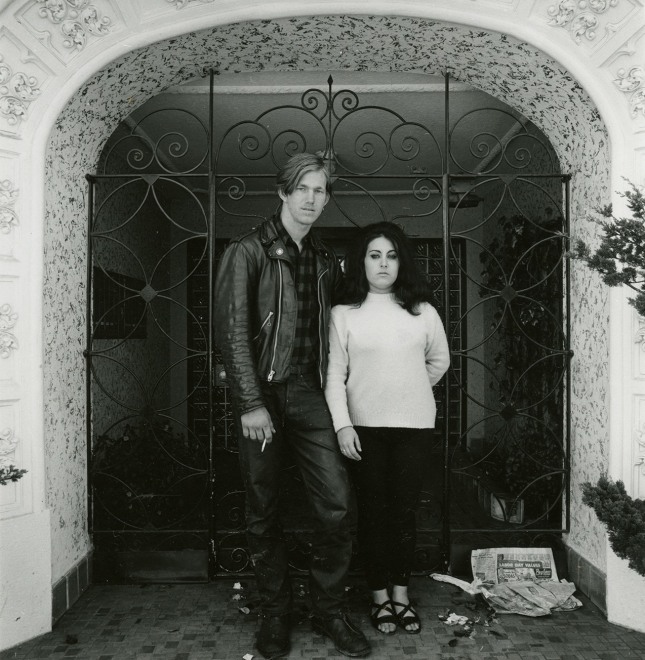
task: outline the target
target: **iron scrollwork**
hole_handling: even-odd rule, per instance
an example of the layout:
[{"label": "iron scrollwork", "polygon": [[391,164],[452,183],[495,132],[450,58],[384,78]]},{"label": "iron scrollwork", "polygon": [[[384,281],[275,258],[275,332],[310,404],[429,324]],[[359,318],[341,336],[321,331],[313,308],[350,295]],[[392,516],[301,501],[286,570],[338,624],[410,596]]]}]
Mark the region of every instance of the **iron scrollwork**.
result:
[{"label": "iron scrollwork", "polygon": [[[108,302],[96,306],[88,329],[94,435],[92,452],[93,532],[116,553],[144,550],[197,549],[211,557],[212,573],[241,574],[253,570],[243,531],[244,496],[229,390],[217,347],[212,345],[212,288],[214,272],[227,240],[216,235],[219,226],[255,221],[269,214],[275,201],[274,172],[290,155],[302,151],[320,152],[332,171],[332,208],[343,230],[381,218],[421,228],[416,257],[431,283],[449,335],[453,357],[447,388],[437,388],[438,428],[433,450],[446,471],[428,478],[420,511],[416,570],[427,571],[438,566],[437,547],[456,540],[523,544],[544,541],[540,534],[558,535],[567,498],[568,441],[565,423],[568,364],[566,256],[566,206],[557,159],[539,132],[511,110],[490,107],[462,114],[444,125],[444,116],[408,120],[394,108],[365,102],[351,89],[334,90],[330,76],[327,89],[306,89],[295,102],[271,107],[223,129],[206,125],[197,114],[158,110],[120,126],[100,161],[104,178],[96,177],[90,231],[92,286],[107,278]],[[291,504],[285,526],[293,571],[305,570],[310,549],[306,516]],[[292,466],[284,465],[290,503],[304,501]],[[164,128],[163,118],[172,114],[191,126],[187,131]],[[442,500],[441,480],[461,496]],[[200,135],[195,150],[189,144],[189,135]],[[120,330],[107,333],[109,323]]]},{"label": "iron scrollwork", "polygon": [[[357,94],[350,89],[332,90],[333,79],[329,76],[327,93],[313,87],[302,93],[299,104],[278,105],[259,114],[255,119],[237,122],[226,131],[218,145],[215,157],[218,211],[231,217],[257,218],[262,217],[239,203],[254,194],[268,193],[267,181],[272,183],[273,174],[289,156],[302,151],[318,153],[324,157],[333,176],[332,202],[347,223],[359,226],[365,222],[364,217],[391,219],[391,215],[383,206],[378,188],[383,181],[395,184],[391,194],[409,194],[419,202],[419,208],[394,218],[428,217],[439,210],[441,203],[441,171],[428,174],[426,164],[430,155],[437,155],[442,163],[444,158],[435,134],[438,129],[415,121],[408,121],[392,108],[376,105],[362,105]],[[261,163],[263,172],[272,174],[245,175],[249,162]],[[348,201],[359,198],[364,206],[359,214]],[[238,155],[231,159],[232,150]]]}]

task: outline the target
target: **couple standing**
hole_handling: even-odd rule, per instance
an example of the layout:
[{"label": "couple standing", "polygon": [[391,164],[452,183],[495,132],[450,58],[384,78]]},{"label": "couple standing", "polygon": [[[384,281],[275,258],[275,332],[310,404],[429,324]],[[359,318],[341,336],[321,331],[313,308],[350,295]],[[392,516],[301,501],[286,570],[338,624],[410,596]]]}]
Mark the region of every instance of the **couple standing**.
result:
[{"label": "couple standing", "polygon": [[293,156],[277,175],[277,190],[282,203],[275,215],[248,233],[232,241],[222,257],[215,285],[216,343],[221,350],[239,432],[240,463],[247,494],[246,515],[248,542],[261,602],[260,626],[255,645],[267,659],[286,656],[290,649],[290,615],[292,600],[286,548],[280,524],[278,507],[283,448],[289,449],[300,471],[316,529],[310,561],[310,591],[313,629],[329,637],[340,654],[358,658],[370,654],[370,643],[344,612],[344,597],[352,551],[349,518],[350,472],[357,492],[359,549],[364,559],[368,585],[374,598],[369,617],[376,630],[391,635],[398,626],[410,633],[420,632],[420,619],[409,602],[407,590],[416,538],[414,514],[430,452],[430,434],[436,417],[432,389],[449,365],[449,352],[442,324],[430,301],[428,285],[417,270],[407,238],[395,224],[384,222],[364,227],[346,255],[345,279],[333,252],[310,231],[329,199],[331,180],[323,159],[310,153]]}]

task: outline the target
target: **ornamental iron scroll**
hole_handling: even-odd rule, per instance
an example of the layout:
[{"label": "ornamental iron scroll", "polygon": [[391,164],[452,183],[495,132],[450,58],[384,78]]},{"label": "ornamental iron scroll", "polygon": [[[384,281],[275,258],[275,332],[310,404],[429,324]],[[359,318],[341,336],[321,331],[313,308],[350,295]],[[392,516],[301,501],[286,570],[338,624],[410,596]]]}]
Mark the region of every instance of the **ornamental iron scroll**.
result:
[{"label": "ornamental iron scroll", "polygon": [[[203,172],[207,163],[210,131],[201,118],[195,113],[182,108],[166,108],[149,113],[136,121],[129,120],[120,126],[107,151],[103,156],[99,171],[104,173],[124,168],[120,161],[125,160],[126,171],[143,174],[157,174],[161,172],[174,175]],[[163,126],[174,127],[166,131]]]},{"label": "ornamental iron scroll", "polygon": [[[536,133],[525,119],[512,112],[497,108],[478,108],[462,114],[453,124],[450,130],[450,145],[462,143],[468,146],[464,156],[456,154],[453,148],[450,153],[451,163],[459,174],[485,175],[498,171],[518,173],[523,171],[529,173],[538,170],[543,174],[549,173],[556,174],[559,168],[553,152],[542,136]],[[495,116],[498,122],[501,117],[506,118],[504,134],[499,134],[485,128],[481,130],[477,127],[486,127],[490,122],[491,115]]]},{"label": "ornamental iron scroll", "polygon": [[[368,206],[362,210],[363,215],[383,220],[428,217],[441,210],[441,174],[445,167],[445,156],[440,145],[441,124],[435,121],[431,124],[408,120],[392,108],[373,104],[362,105],[358,95],[350,89],[333,90],[333,78],[329,75],[327,93],[314,87],[302,93],[299,104],[285,104],[272,107],[251,120],[239,121],[229,128],[218,143],[214,155],[217,192],[217,211],[232,218],[262,218],[256,213],[246,210],[241,202],[272,187],[276,170],[292,155],[299,152],[319,153],[327,162],[333,178],[332,203],[347,224],[357,226],[363,224],[348,200],[359,195]],[[385,181],[393,186],[392,194],[411,194],[416,207],[404,216],[393,215],[385,210],[378,196],[378,186]],[[250,162],[263,174],[248,176]],[[428,161],[437,162],[436,172],[428,172]]]}]

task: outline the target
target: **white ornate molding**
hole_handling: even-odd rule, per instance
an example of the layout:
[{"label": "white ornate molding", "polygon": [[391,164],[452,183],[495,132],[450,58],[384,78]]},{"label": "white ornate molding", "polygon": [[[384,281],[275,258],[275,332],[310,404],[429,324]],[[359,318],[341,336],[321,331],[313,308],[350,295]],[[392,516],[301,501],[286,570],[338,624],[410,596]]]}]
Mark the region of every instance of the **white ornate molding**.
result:
[{"label": "white ornate molding", "polygon": [[123,18],[116,0],[31,0],[15,13],[15,18],[29,34],[30,40],[36,40],[42,43],[61,63],[65,64],[95,43],[123,27]]},{"label": "white ornate molding", "polygon": [[191,3],[198,2],[201,4],[206,4],[214,2],[214,0],[166,0],[166,2],[171,3],[177,10],[182,9]]},{"label": "white ornate molding", "polygon": [[10,428],[5,428],[0,431],[0,467],[7,467],[13,463],[12,457],[18,445],[19,441],[15,436],[14,431]]},{"label": "white ornate molding", "polygon": [[29,76],[21,72],[14,72],[10,66],[4,61],[4,57],[0,53],[0,113],[12,127],[26,118],[28,107],[37,97],[40,93],[37,79],[33,76]]},{"label": "white ornate molding", "polygon": [[645,319],[637,315],[637,320],[638,326],[636,330],[634,337],[634,343],[640,344],[640,350],[645,352]]},{"label": "white ornate molding", "polygon": [[641,66],[635,66],[628,69],[622,68],[617,71],[617,76],[613,81],[617,88],[622,92],[627,95],[631,114],[635,118],[640,112],[645,118],[645,69]]},{"label": "white ornate molding", "polygon": [[0,233],[7,234],[19,224],[17,215],[14,208],[13,208],[18,196],[18,190],[10,180],[4,180],[0,182]]},{"label": "white ornate molding", "polygon": [[634,467],[641,476],[645,477],[645,423],[640,428],[636,428],[634,433],[636,444],[634,458]]},{"label": "white ornate molding", "polygon": [[54,25],[58,26],[63,37],[63,46],[68,49],[78,51],[82,50],[87,44],[89,36],[102,37],[110,32],[112,24],[112,19],[106,16],[102,16],[96,5],[88,0],[36,0],[41,6],[38,13],[41,17],[45,18]]},{"label": "white ornate molding", "polygon": [[8,358],[12,350],[18,349],[18,342],[16,336],[11,332],[17,321],[18,315],[13,312],[10,304],[5,304],[0,307],[0,358]]},{"label": "white ornate molding", "polygon": [[645,422],[640,429],[636,429],[635,432],[636,441],[637,441],[639,453],[645,453]]},{"label": "white ornate molding", "polygon": [[[547,11],[550,17],[549,22],[552,26],[566,29],[576,43],[580,43],[583,37],[589,41],[593,41],[597,36],[599,24],[598,16],[609,11],[609,9],[618,5],[619,0],[560,0],[559,4],[550,6]],[[615,29],[612,25],[606,29]]]}]

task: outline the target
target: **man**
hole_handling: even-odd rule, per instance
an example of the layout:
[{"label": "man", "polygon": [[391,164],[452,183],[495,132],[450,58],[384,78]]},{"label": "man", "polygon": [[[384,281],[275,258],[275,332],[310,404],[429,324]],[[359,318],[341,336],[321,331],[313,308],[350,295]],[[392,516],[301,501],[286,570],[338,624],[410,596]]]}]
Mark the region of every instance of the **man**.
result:
[{"label": "man", "polygon": [[290,649],[290,615],[292,600],[285,543],[279,521],[278,500],[283,448],[288,446],[300,471],[314,518],[315,529],[310,564],[310,587],[313,629],[330,637],[339,652],[355,658],[369,654],[369,642],[341,610],[351,555],[351,538],[348,523],[349,482],[323,393],[328,347],[328,324],[332,297],[340,286],[342,277],[335,255],[310,231],[328,201],[331,183],[323,159],[305,152],[292,157],[276,177],[281,206],[274,216],[230,244],[221,260],[215,287],[216,341],[222,353],[238,428],[240,462],[246,489],[246,517],[248,542],[261,601],[261,621],[256,642],[261,655],[269,659],[286,656]]}]

